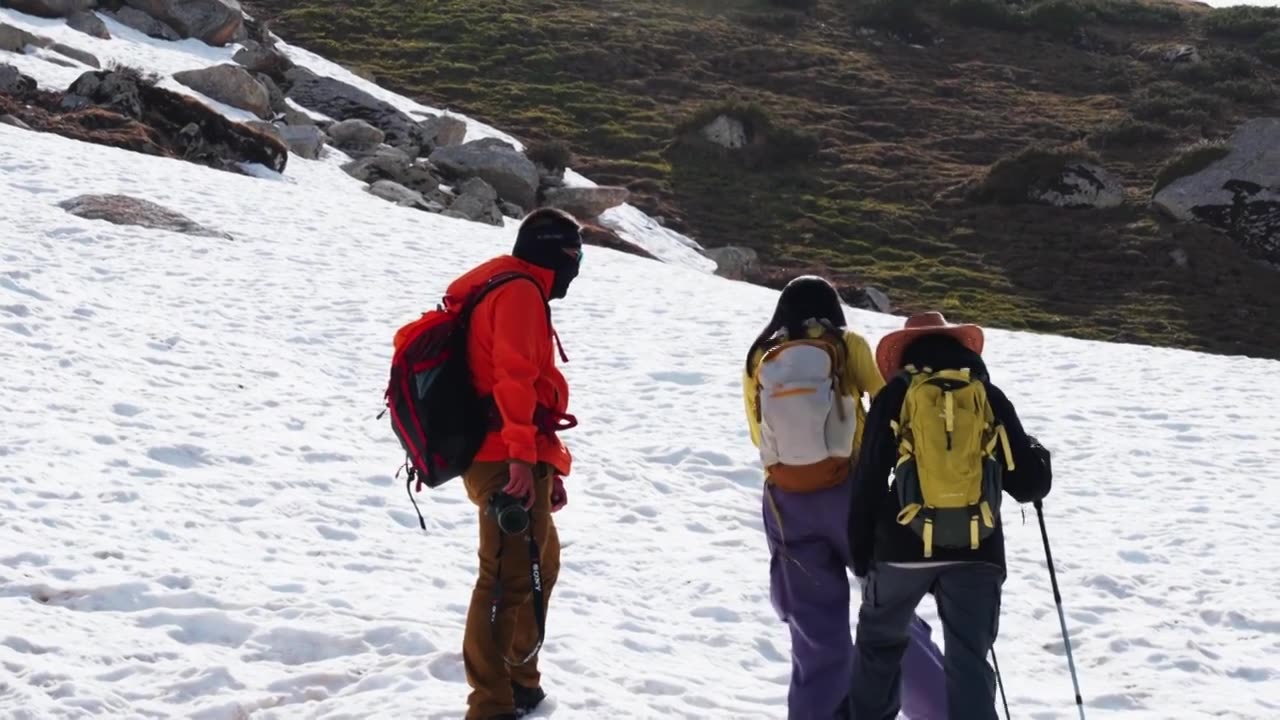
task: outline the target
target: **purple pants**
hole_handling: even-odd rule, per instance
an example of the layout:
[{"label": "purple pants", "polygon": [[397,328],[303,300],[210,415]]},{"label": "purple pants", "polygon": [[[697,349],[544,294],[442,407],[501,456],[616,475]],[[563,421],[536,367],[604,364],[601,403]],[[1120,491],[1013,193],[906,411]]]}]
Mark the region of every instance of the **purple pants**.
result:
[{"label": "purple pants", "polygon": [[[851,485],[847,482],[829,490],[800,494],[765,486],[763,517],[771,558],[771,601],[780,619],[789,625],[791,638],[792,672],[788,701],[788,720],[835,720],[849,717],[854,651],[851,624],[850,551],[848,541],[848,521]],[[946,720],[946,687],[941,650],[930,640],[930,627],[916,615],[910,627],[909,640],[902,664],[902,713],[912,720]]]}]

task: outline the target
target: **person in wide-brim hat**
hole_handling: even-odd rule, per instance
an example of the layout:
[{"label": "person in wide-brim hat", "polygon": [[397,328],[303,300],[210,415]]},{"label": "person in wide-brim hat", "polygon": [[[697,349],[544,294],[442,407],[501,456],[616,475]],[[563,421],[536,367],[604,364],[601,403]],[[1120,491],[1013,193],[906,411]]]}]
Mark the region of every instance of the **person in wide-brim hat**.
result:
[{"label": "person in wide-brim hat", "polygon": [[892,332],[883,337],[877,346],[876,355],[877,365],[883,377],[891,378],[901,370],[904,350],[914,341],[922,336],[933,335],[942,335],[951,337],[976,354],[981,355],[984,345],[984,334],[979,326],[971,324],[953,324],[948,322],[941,312],[931,311],[913,315],[907,319],[903,328]]}]

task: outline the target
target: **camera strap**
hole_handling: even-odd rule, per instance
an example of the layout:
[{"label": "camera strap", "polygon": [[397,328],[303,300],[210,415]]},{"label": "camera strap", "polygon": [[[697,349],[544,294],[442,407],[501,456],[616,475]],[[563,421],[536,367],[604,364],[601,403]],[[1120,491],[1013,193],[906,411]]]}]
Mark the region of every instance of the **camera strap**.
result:
[{"label": "camera strap", "polygon": [[530,513],[529,524],[524,535],[528,544],[533,608],[538,634],[538,639],[531,651],[522,660],[514,661],[508,658],[499,638],[497,621],[503,589],[502,574],[503,549],[507,538],[502,532],[501,528],[497,527],[499,538],[497,557],[498,564],[491,604],[490,621],[495,641],[499,646],[504,662],[510,666],[520,666],[529,662],[538,654],[545,639],[545,602],[541,564],[540,549],[534,537],[533,514]]}]

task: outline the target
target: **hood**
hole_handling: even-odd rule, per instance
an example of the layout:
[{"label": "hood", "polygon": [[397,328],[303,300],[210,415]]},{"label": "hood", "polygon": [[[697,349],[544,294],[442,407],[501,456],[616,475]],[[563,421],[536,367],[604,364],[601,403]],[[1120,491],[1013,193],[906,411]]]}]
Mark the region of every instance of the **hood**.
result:
[{"label": "hood", "polygon": [[493,277],[505,272],[520,272],[534,277],[545,299],[549,296],[555,277],[554,271],[531,264],[509,255],[503,255],[487,261],[464,274],[451,283],[446,292],[446,297],[451,300],[458,300]]}]

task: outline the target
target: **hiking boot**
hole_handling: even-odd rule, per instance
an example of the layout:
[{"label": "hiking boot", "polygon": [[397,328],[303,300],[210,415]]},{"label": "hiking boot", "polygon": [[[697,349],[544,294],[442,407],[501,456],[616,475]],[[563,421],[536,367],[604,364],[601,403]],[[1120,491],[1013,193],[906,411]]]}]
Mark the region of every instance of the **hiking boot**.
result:
[{"label": "hiking boot", "polygon": [[532,688],[528,688],[513,682],[512,686],[514,699],[514,703],[516,708],[516,717],[522,717],[534,711],[546,698],[546,694],[540,687]]}]

